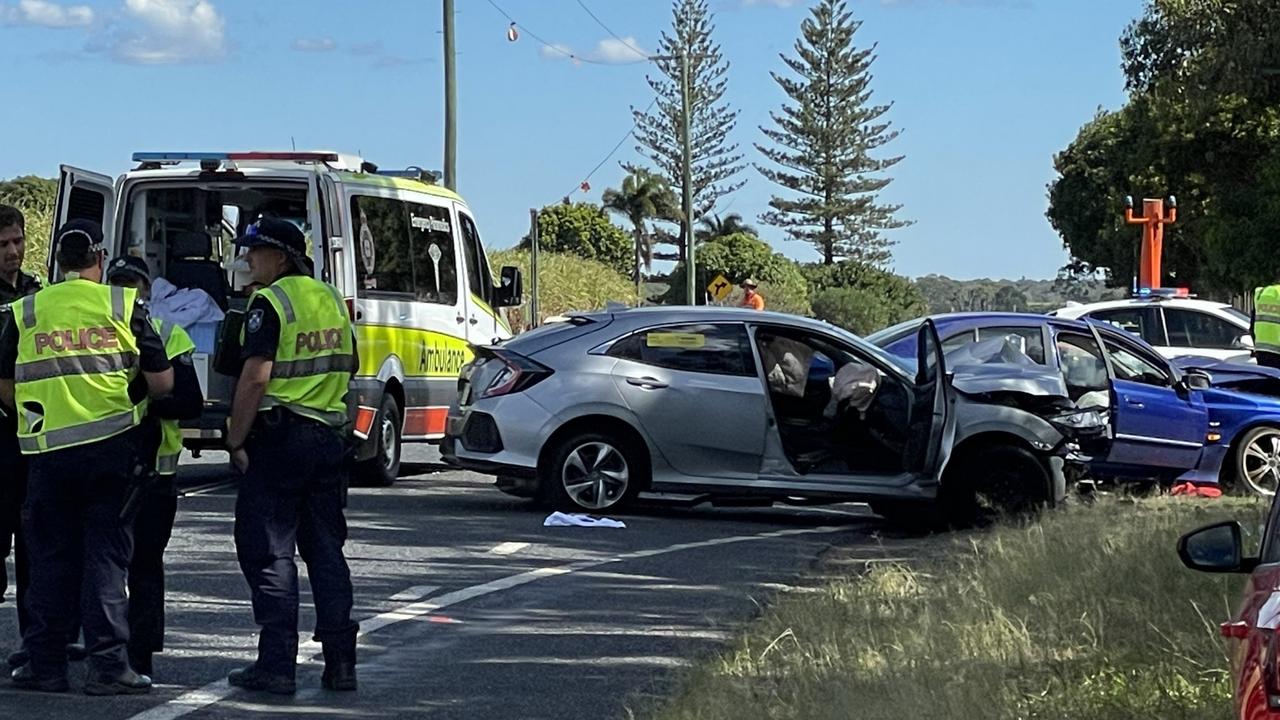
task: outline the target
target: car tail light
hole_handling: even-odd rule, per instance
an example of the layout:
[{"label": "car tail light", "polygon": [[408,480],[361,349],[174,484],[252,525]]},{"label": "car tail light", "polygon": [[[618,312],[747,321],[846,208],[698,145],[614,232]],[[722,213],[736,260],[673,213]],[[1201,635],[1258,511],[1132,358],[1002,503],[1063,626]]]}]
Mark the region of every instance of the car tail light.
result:
[{"label": "car tail light", "polygon": [[1266,644],[1262,651],[1262,664],[1260,669],[1263,680],[1263,685],[1268,709],[1273,711],[1280,710],[1280,669],[1277,665],[1277,636],[1275,630],[1258,628],[1256,632],[1259,636],[1259,641]]},{"label": "car tail light", "polygon": [[356,313],[355,298],[345,298],[345,305],[350,321],[354,323],[357,319]]},{"label": "car tail light", "polygon": [[496,373],[480,395],[481,398],[491,398],[520,392],[529,388],[553,374],[551,369],[518,354],[509,352],[491,351],[495,359],[502,363],[502,368]]}]

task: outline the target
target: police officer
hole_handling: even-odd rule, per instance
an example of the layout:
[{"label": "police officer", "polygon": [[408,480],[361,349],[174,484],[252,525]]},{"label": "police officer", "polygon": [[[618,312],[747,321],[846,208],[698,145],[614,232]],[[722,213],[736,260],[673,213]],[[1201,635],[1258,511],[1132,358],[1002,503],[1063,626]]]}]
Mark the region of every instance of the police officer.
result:
[{"label": "police officer", "polygon": [[[155,457],[155,480],[141,489],[134,522],[134,550],[128,572],[129,611],[128,620],[130,631],[128,650],[129,661],[134,670],[148,676],[153,676],[153,654],[163,650],[164,624],[164,571],[163,554],[171,537],[177,506],[175,479],[183,444],[179,420],[199,418],[203,405],[203,396],[191,357],[196,346],[181,325],[152,317],[152,323],[164,344],[165,352],[173,367],[174,387],[171,395],[151,401],[148,411],[149,434],[145,457]],[[151,278],[146,262],[138,257],[124,256],[112,261],[107,272],[108,284],[134,289],[143,301],[150,302]]]},{"label": "police officer", "polygon": [[1252,321],[1252,333],[1255,346],[1254,354],[1258,365],[1276,368],[1280,368],[1280,284],[1259,288],[1255,291]]},{"label": "police officer", "polygon": [[[18,448],[16,417],[0,406],[0,466],[10,469],[0,481],[0,561],[14,554],[15,582],[19,634],[27,627],[27,614],[23,604],[29,576],[20,529],[20,509],[25,496],[26,470],[25,463]],[[25,255],[25,220],[23,214],[15,207],[0,204],[0,306],[5,306],[23,297],[37,292],[41,287],[38,279],[21,271]],[[10,667],[18,667],[27,661],[27,654],[21,650],[10,655]],[[0,602],[4,601],[8,583],[7,572],[0,572]],[[6,306],[0,315],[0,328],[7,324],[12,316]]]},{"label": "police officer", "polygon": [[129,668],[126,650],[128,636],[125,576],[132,549],[131,528],[119,518],[139,455],[140,431],[148,396],[161,398],[172,390],[173,374],[162,345],[134,291],[102,285],[104,254],[102,228],[95,222],[77,220],[66,223],[56,234],[56,258],[67,279],[13,305],[14,318],[0,341],[0,403],[17,410],[19,450],[29,459],[28,495],[21,517],[32,581],[26,598],[30,624],[23,638],[31,660],[11,674],[16,688],[62,693],[68,689],[66,639],[78,602],[90,662],[84,689],[90,695],[149,693],[151,680]]},{"label": "police officer", "polygon": [[[13,469],[0,486],[0,558],[14,554],[15,590],[19,636],[26,632],[29,618],[25,601],[30,575],[21,529],[21,508],[26,496],[27,469],[25,460],[18,448],[16,417],[0,407],[0,464]],[[21,298],[38,292],[42,286],[38,278],[21,270],[25,257],[25,218],[19,209],[6,205],[0,205],[0,306],[5,306]],[[80,632],[78,619],[72,623],[68,636],[67,652],[70,660],[84,660],[85,647],[77,642]],[[7,662],[10,669],[16,669],[29,661],[29,654],[24,648],[8,655]],[[0,603],[3,599],[7,576],[0,572]],[[0,318],[0,330],[12,315],[6,312]]]},{"label": "police officer", "polygon": [[235,539],[240,566],[250,588],[255,621],[261,626],[257,662],[228,676],[233,686],[279,694],[294,694],[298,640],[298,578],[294,557],[295,547],[307,565],[316,612],[315,638],[322,644],[325,662],[322,685],[329,690],[356,690],[356,624],[351,617],[353,594],[348,565],[342,551],[347,529],[343,509],[349,464],[344,429],[347,423],[346,393],[356,362],[352,325],[343,299],[333,287],[311,277],[303,232],[287,221],[263,217],[236,241],[247,253],[252,279],[265,286],[250,299],[242,331],[243,366],[234,397],[227,444],[234,464],[243,472],[236,507]]}]

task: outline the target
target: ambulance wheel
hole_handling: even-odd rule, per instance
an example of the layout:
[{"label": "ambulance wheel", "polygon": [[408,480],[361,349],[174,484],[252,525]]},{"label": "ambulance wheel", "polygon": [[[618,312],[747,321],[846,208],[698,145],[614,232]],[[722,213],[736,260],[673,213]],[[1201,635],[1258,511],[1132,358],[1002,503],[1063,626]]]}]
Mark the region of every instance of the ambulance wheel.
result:
[{"label": "ambulance wheel", "polygon": [[385,487],[390,486],[396,481],[400,467],[402,450],[402,414],[395,398],[389,394],[384,394],[370,439],[373,443],[375,450],[374,457],[359,464],[358,469],[359,479],[366,484]]}]

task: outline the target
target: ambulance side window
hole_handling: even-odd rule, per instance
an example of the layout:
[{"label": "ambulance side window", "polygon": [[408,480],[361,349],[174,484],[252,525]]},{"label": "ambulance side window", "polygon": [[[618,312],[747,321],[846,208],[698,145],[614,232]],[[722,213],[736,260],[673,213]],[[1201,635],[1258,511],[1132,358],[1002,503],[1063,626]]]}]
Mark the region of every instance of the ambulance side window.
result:
[{"label": "ambulance side window", "polygon": [[408,214],[404,201],[370,196],[354,196],[352,200],[352,217],[357,246],[356,257],[357,285],[360,296],[401,294],[411,296],[415,293],[413,256],[411,251]]},{"label": "ambulance side window", "polygon": [[470,292],[488,303],[492,302],[492,278],[477,231],[471,218],[465,214],[459,213],[458,217],[461,226]]},{"label": "ambulance side window", "polygon": [[409,211],[410,233],[416,277],[417,300],[451,306],[458,303],[458,264],[450,213],[447,208],[406,202]]}]

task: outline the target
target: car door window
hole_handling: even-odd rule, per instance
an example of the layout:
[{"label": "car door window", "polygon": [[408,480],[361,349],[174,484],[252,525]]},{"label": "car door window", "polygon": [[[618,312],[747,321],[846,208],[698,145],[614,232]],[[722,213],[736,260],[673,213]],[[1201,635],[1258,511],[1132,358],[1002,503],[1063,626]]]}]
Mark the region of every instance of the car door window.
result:
[{"label": "car door window", "polygon": [[744,376],[756,376],[754,358],[745,326],[740,324],[689,324],[654,328],[636,333],[615,343],[608,352],[610,356],[674,370],[712,374]]},{"label": "car door window", "polygon": [[1043,333],[1040,327],[985,327],[978,330],[978,340],[983,341],[995,338],[1004,338],[1035,362],[1039,364],[1046,364],[1044,348]]},{"label": "car door window", "polygon": [[1056,348],[1060,364],[1070,397],[1075,400],[1088,393],[1107,389],[1109,385],[1109,378],[1102,353],[1095,339],[1091,335],[1063,332],[1057,336]]},{"label": "car door window", "polygon": [[1168,345],[1158,307],[1127,307],[1091,312],[1089,317],[1107,323],[1141,338],[1151,345],[1160,346]]},{"label": "car door window", "polygon": [[1224,319],[1199,311],[1175,308],[1165,308],[1164,312],[1171,346],[1207,349],[1233,349],[1238,347],[1237,342],[1244,332]]},{"label": "car door window", "polygon": [[1168,387],[1172,385],[1172,376],[1152,359],[1146,358],[1108,338],[1103,338],[1107,354],[1117,379],[1163,387]]}]

